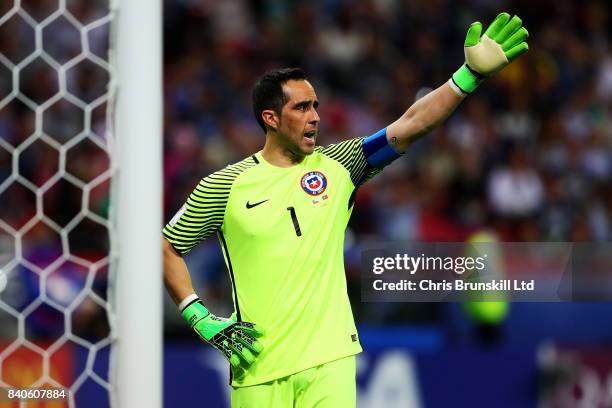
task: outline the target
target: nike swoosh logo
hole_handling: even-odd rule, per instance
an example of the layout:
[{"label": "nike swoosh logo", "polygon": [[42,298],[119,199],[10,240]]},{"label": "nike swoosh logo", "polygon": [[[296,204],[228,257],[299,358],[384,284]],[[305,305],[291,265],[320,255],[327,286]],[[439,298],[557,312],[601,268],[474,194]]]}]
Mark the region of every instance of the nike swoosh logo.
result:
[{"label": "nike swoosh logo", "polygon": [[251,204],[247,200],[246,207],[248,209],[250,209],[266,202],[270,200],[268,199],[255,203]]}]

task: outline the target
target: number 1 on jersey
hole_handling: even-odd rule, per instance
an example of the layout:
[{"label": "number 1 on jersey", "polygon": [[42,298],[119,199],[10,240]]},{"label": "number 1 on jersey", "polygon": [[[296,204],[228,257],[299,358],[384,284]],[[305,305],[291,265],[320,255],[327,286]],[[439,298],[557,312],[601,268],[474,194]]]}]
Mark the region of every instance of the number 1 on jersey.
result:
[{"label": "number 1 on jersey", "polygon": [[297,236],[299,237],[302,235],[301,232],[301,231],[297,217],[294,207],[287,207],[287,210],[290,212],[294,228]]}]

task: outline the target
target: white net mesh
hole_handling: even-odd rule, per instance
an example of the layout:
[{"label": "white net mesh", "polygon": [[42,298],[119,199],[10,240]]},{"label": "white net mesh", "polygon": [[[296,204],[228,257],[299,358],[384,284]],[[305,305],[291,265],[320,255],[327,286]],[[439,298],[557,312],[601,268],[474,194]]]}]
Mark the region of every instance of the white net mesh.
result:
[{"label": "white net mesh", "polygon": [[110,322],[107,295],[107,279],[114,232],[108,215],[110,181],[114,171],[110,155],[113,143],[110,121],[112,71],[109,62],[109,28],[113,16],[108,0],[0,0],[0,387],[22,388],[47,386],[68,388],[71,396],[64,402],[51,401],[14,405],[0,400],[0,406],[59,406],[82,407],[109,406],[111,387],[108,374],[108,355],[114,334]]}]

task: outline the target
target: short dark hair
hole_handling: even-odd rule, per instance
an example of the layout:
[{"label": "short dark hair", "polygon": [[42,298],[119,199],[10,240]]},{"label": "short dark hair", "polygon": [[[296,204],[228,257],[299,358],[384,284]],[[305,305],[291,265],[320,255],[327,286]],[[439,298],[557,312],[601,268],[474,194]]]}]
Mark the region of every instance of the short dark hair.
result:
[{"label": "short dark hair", "polygon": [[283,106],[287,103],[288,99],[281,86],[289,80],[306,80],[306,75],[303,69],[299,68],[282,68],[280,69],[270,70],[262,75],[257,79],[252,92],[252,100],[253,112],[257,121],[266,133],[266,127],[261,114],[264,110],[271,109],[280,115]]}]

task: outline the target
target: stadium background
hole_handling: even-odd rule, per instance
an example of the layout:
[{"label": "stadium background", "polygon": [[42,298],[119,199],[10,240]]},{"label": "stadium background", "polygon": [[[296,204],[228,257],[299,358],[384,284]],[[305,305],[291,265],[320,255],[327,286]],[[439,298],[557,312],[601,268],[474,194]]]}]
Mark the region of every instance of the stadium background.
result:
[{"label": "stadium background", "polygon": [[[606,303],[513,303],[505,321],[497,327],[483,327],[457,304],[377,304],[360,302],[359,250],[369,240],[463,241],[482,228],[493,229],[503,241],[609,241],[612,237],[612,58],[609,3],[602,1],[376,1],[294,1],[186,0],[164,2],[164,207],[167,221],[201,177],[260,149],[265,138],[252,117],[249,92],[255,78],[267,69],[280,66],[301,66],[306,70],[321,100],[319,145],[373,133],[398,117],[422,93],[445,82],[463,60],[462,45],[467,26],[476,19],[486,23],[503,9],[520,15],[530,33],[530,52],[476,91],[444,125],[413,145],[409,152],[359,191],[347,238],[347,279],[365,353],[360,357],[358,380],[362,406],[466,406],[531,407],[547,399],[550,407],[581,398],[594,407],[612,406],[612,327],[609,323],[612,306]],[[227,370],[221,357],[198,343],[166,296],[165,406],[223,407],[227,402]],[[216,315],[230,314],[230,285],[216,240],[205,240],[187,259],[197,290]],[[0,136],[16,146],[32,133],[32,111],[16,101],[0,111]],[[23,225],[35,212],[33,198],[18,185],[0,195],[0,217],[12,226]],[[108,251],[108,231],[94,223],[83,223],[72,236],[74,252],[92,260]],[[58,160],[48,147],[36,146],[20,158],[20,173],[39,185],[53,173]],[[64,182],[45,200],[45,212],[64,225],[81,207],[81,193]],[[87,144],[71,151],[67,166],[84,181],[108,167],[106,152]],[[68,104],[58,104],[45,119],[46,132],[63,141],[78,133],[83,114]],[[108,73],[92,65],[75,71],[67,85],[82,100],[91,101],[108,84]],[[109,328],[102,309],[94,303],[85,305],[74,313],[77,330],[83,338],[106,337]],[[41,101],[53,94],[56,84],[48,66],[43,64],[23,73],[24,92]],[[26,55],[31,35],[18,22],[0,27],[0,52],[11,57]],[[24,241],[32,259],[47,260],[62,250],[52,232],[42,227]],[[33,337],[52,341],[63,317],[49,309],[27,320]],[[80,44],[68,25],[57,24],[55,35],[63,41],[56,53],[58,60],[70,58]],[[73,10],[83,21],[109,12],[101,2],[80,2]],[[104,216],[108,208],[107,182],[92,196],[91,209]],[[34,295],[33,273],[21,270],[21,299],[24,304]],[[107,42],[108,28],[91,37],[92,48],[103,55]],[[58,277],[78,287],[83,278],[74,264]],[[104,107],[93,111],[93,132],[104,135]],[[11,156],[0,148],[0,179],[11,172]],[[10,75],[2,70],[0,90],[7,95],[11,86]],[[43,13],[50,1],[31,2],[31,11]],[[102,272],[94,287],[103,296],[107,284]],[[83,364],[79,351],[74,349],[73,366]]]}]

